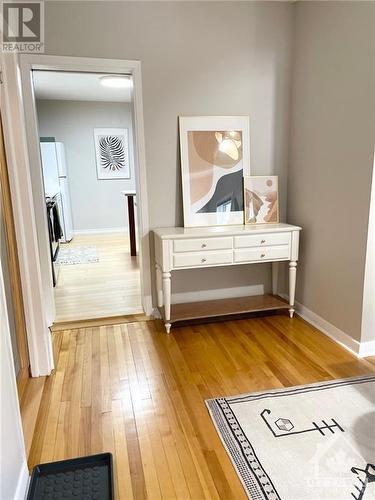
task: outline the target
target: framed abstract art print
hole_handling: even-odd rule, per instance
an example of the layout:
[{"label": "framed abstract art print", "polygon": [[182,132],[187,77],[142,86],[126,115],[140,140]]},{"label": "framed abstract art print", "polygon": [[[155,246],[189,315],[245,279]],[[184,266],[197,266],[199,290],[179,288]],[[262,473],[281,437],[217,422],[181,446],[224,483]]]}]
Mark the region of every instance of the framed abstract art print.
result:
[{"label": "framed abstract art print", "polygon": [[200,117],[179,117],[181,161],[184,220],[184,227],[225,225],[230,224],[243,224],[244,214],[243,177],[250,175],[249,116],[204,116]]},{"label": "framed abstract art print", "polygon": [[278,176],[251,176],[244,178],[245,217],[245,224],[250,224],[279,223],[278,184]]},{"label": "framed abstract art print", "polygon": [[128,136],[128,129],[114,128],[94,128],[94,135],[96,158],[97,176],[99,180],[106,179],[130,179],[129,151]]}]

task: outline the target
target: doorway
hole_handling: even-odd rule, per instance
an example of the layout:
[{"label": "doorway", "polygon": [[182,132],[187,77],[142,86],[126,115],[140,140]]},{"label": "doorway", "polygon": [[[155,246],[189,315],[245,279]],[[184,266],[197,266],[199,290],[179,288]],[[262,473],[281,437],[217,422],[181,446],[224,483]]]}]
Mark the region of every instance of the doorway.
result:
[{"label": "doorway", "polygon": [[139,314],[143,313],[141,300],[140,269],[137,253],[137,238],[133,241],[132,235],[137,233],[135,221],[129,202],[136,203],[136,173],[132,91],[133,80],[131,75],[78,72],[33,70],[32,75],[37,117],[51,259],[50,265],[54,292],[55,314],[54,323],[118,316]]},{"label": "doorway", "polygon": [[124,75],[131,75],[133,83],[132,92],[133,116],[134,160],[136,166],[135,179],[137,198],[136,214],[138,255],[142,310],[148,316],[152,314],[148,207],[145,155],[142,92],[141,65],[139,61],[119,60],[24,54],[17,59],[9,57],[4,66],[6,79],[9,83],[5,88],[4,100],[7,109],[6,132],[12,165],[17,165],[17,169],[11,179],[16,197],[11,199],[15,209],[15,222],[19,240],[21,273],[25,283],[24,296],[31,372],[33,376],[49,375],[54,367],[50,329],[55,319],[54,289],[52,284],[50,247],[40,152],[40,139],[38,128],[36,102],[32,76],[34,71],[55,71]]}]

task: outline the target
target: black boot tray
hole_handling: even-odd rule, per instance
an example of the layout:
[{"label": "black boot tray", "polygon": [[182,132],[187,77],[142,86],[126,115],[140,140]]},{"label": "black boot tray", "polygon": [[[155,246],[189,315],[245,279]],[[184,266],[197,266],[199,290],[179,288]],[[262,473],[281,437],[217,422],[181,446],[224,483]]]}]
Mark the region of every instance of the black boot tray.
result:
[{"label": "black boot tray", "polygon": [[33,470],[28,493],[27,500],[114,500],[112,455],[110,452],[96,455],[36,465]]}]

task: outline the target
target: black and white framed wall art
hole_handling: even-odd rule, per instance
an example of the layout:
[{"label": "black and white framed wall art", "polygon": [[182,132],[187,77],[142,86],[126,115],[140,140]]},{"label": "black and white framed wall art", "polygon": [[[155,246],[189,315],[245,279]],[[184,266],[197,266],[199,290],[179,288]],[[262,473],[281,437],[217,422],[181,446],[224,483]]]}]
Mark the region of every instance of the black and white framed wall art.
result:
[{"label": "black and white framed wall art", "polygon": [[97,173],[98,179],[130,179],[129,153],[128,134],[128,129],[116,128],[95,128],[94,133]]}]

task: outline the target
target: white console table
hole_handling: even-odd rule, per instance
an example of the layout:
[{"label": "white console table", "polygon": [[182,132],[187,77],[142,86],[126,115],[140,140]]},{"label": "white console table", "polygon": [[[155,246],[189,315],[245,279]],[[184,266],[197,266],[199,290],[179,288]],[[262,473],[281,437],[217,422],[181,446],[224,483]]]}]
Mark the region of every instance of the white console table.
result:
[{"label": "white console table", "polygon": [[[251,225],[196,228],[186,228],[176,227],[155,229],[155,259],[158,306],[161,311],[164,320],[166,331],[170,332],[171,324],[175,322],[203,318],[235,315],[243,313],[287,308],[292,319],[294,312],[294,303],[300,227],[281,223],[277,224]],[[272,281],[273,295],[266,295],[224,299],[212,301],[196,302],[189,304],[171,304],[171,278],[173,270],[262,263],[260,262],[272,262]],[[278,284],[278,265],[279,261],[289,261],[289,304],[277,296]]]}]

